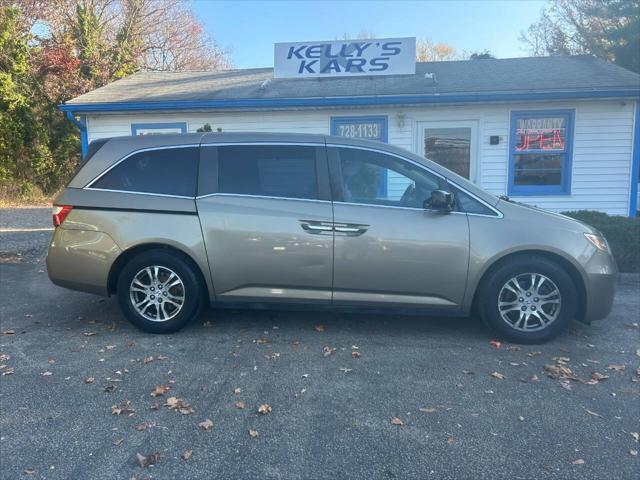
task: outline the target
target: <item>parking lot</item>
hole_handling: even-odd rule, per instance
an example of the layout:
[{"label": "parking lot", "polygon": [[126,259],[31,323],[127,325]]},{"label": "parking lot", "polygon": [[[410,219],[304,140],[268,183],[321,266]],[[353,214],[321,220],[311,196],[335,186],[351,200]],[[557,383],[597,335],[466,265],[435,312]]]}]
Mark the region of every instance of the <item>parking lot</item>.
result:
[{"label": "parking lot", "polygon": [[633,479],[640,472],[640,275],[621,275],[614,311],[607,319],[588,326],[575,322],[563,336],[545,345],[521,346],[500,342],[475,319],[444,319],[410,316],[219,310],[206,312],[200,321],[171,336],[148,335],[135,329],[121,317],[116,301],[61,289],[48,282],[43,258],[50,235],[50,210],[2,210],[0,223],[0,471],[3,478],[144,479],[206,478],[335,479],[497,479]]}]

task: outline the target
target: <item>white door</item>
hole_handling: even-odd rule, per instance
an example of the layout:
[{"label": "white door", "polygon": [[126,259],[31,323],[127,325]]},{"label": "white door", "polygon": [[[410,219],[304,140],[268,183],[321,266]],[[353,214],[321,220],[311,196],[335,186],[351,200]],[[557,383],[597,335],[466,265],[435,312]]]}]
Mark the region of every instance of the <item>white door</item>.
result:
[{"label": "white door", "polygon": [[418,144],[417,153],[449,169],[477,184],[477,142],[478,122],[474,120],[466,121],[448,121],[418,122]]}]

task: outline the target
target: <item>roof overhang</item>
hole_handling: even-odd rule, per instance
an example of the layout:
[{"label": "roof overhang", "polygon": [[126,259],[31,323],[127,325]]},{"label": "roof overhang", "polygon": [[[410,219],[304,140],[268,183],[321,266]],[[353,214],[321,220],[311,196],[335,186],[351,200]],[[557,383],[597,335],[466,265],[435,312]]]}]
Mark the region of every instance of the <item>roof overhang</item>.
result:
[{"label": "roof overhang", "polygon": [[210,100],[143,101],[73,104],[59,104],[60,110],[75,113],[98,112],[153,111],[166,110],[213,110],[217,109],[254,110],[293,108],[361,107],[372,106],[436,104],[468,104],[525,101],[547,101],[552,100],[640,98],[640,88],[632,89],[523,92],[481,93],[410,95],[350,96],[330,97],[222,99]]}]

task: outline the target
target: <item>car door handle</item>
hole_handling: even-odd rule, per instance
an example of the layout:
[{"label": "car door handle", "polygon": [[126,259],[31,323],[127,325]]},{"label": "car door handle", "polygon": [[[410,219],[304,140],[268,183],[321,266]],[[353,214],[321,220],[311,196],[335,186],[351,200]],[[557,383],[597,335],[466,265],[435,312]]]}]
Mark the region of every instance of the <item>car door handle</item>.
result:
[{"label": "car door handle", "polygon": [[320,222],[315,222],[302,220],[300,221],[302,229],[309,233],[314,234],[330,233],[333,232],[333,226],[331,225],[324,224]]},{"label": "car door handle", "polygon": [[353,225],[350,224],[346,225],[334,225],[334,231],[337,233],[342,233],[348,236],[358,236],[364,234],[368,230],[369,226],[367,225]]}]

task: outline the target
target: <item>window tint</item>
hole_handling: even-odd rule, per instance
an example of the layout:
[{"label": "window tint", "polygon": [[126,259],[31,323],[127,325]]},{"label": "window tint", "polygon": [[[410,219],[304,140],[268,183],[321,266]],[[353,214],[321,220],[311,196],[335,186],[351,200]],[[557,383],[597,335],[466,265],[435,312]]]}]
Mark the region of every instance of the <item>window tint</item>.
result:
[{"label": "window tint", "polygon": [[316,166],[316,147],[288,145],[239,145],[237,146],[222,146],[218,148],[218,174],[219,192],[225,193],[292,198],[318,199],[318,192]]},{"label": "window tint", "polygon": [[113,168],[91,185],[93,188],[146,193],[185,196],[195,197],[198,155],[199,147],[186,147],[184,148],[172,148],[144,151],[134,154]]},{"label": "window tint", "polygon": [[467,213],[487,215],[496,216],[496,213],[480,202],[472,197],[461,190],[452,186],[450,187],[455,194],[456,202],[459,210]]},{"label": "window tint", "polygon": [[341,173],[343,197],[345,202],[418,208],[422,208],[425,200],[429,199],[432,191],[444,187],[438,177],[411,163],[386,154],[359,149],[345,148],[338,148],[339,166]]}]

